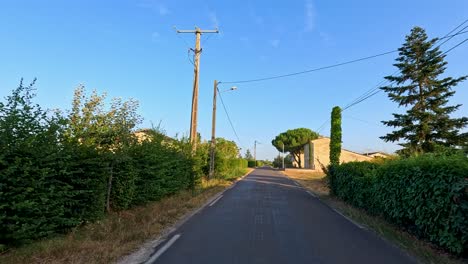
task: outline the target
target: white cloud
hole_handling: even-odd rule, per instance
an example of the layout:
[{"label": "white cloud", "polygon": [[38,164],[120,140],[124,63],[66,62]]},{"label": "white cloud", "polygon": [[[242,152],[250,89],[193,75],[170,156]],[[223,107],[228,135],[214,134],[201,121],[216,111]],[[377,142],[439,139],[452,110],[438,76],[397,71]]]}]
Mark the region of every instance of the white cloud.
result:
[{"label": "white cloud", "polygon": [[280,41],[279,39],[273,39],[275,40],[270,40],[270,45],[274,48],[275,48],[279,47]]},{"label": "white cloud", "polygon": [[249,5],[249,14],[250,18],[254,21],[255,24],[259,26],[263,26],[264,24],[264,20],[262,16],[257,15],[257,12],[256,14],[255,10],[252,5]]},{"label": "white cloud", "polygon": [[304,30],[307,32],[314,30],[315,26],[316,11],[313,3],[312,0],[307,0],[305,6],[305,26]]},{"label": "white cloud", "polygon": [[164,5],[160,5],[159,8],[159,14],[163,16],[164,16],[170,13],[169,9],[165,6]]},{"label": "white cloud", "polygon": [[209,19],[213,27],[218,28],[219,26],[219,21],[215,12],[209,12]]},{"label": "white cloud", "polygon": [[153,32],[151,35],[151,38],[153,42],[158,42],[160,39],[161,35],[157,32]]},{"label": "white cloud", "polygon": [[140,0],[137,5],[140,7],[149,9],[153,11],[157,12],[162,16],[164,16],[170,14],[170,10],[167,7],[167,6],[162,3],[161,0]]},{"label": "white cloud", "polygon": [[331,40],[331,39],[330,35],[324,32],[320,32],[319,35],[322,41],[326,42],[330,42]]}]

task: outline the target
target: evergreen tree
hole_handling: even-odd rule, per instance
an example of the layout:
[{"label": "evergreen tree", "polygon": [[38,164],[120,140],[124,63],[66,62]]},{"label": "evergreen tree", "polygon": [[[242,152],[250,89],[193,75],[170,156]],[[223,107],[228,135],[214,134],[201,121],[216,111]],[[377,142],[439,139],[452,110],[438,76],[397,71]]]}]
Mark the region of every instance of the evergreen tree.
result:
[{"label": "evergreen tree", "polygon": [[398,129],[380,138],[388,142],[402,141],[400,154],[409,155],[436,151],[439,146],[446,147],[459,147],[467,143],[467,133],[461,134],[460,130],[468,124],[468,118],[451,118],[450,115],[462,105],[447,106],[448,100],[456,92],[451,89],[468,77],[464,76],[458,78],[446,77],[441,77],[446,69],[445,55],[441,52],[438,46],[434,47],[437,39],[428,40],[425,30],[416,26],[406,38],[406,42],[399,49],[399,56],[394,64],[399,70],[399,75],[384,77],[395,84],[380,88],[387,93],[389,98],[400,106],[408,108],[404,114],[393,114],[394,120],[382,121],[383,124]]},{"label": "evergreen tree", "polygon": [[339,165],[340,161],[341,147],[342,139],[341,116],[341,108],[337,106],[332,109],[331,118],[331,122],[330,145],[330,150],[329,157],[331,166],[332,165]]},{"label": "evergreen tree", "polygon": [[244,157],[245,159],[250,160],[254,160],[254,158],[252,154],[251,153],[250,149],[247,149],[245,154]]},{"label": "evergreen tree", "polygon": [[319,138],[319,134],[307,128],[298,128],[296,129],[292,129],[285,132],[281,133],[272,140],[272,145],[279,151],[283,151],[289,152],[292,156],[294,160],[301,169],[302,167],[302,162],[301,155],[304,154],[304,146],[312,140]]}]

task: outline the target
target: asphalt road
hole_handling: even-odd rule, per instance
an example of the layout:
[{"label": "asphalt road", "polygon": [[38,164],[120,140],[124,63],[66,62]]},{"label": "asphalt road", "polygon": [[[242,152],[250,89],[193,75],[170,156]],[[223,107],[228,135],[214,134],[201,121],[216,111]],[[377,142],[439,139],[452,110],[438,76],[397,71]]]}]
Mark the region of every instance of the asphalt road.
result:
[{"label": "asphalt road", "polygon": [[255,263],[376,263],[416,263],[413,259],[394,246],[383,240],[371,232],[356,225],[324,204],[316,198],[277,171],[266,168],[256,170],[239,182],[232,188],[224,192],[220,198],[201,210],[170,235],[167,240],[157,247],[150,263],[238,263],[242,264]]}]

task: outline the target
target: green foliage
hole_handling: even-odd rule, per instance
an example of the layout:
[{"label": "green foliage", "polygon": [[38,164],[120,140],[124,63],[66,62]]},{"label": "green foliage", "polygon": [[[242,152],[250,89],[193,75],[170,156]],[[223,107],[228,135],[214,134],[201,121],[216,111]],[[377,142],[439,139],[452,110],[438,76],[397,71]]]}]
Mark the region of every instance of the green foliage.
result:
[{"label": "green foliage", "polygon": [[359,163],[355,162],[330,167],[328,173],[331,190],[338,197],[354,205],[365,209],[371,213],[381,215],[390,221],[408,230],[421,238],[427,239],[453,253],[459,254],[468,252],[468,184],[466,180],[466,173],[468,169],[468,159],[463,155],[455,155],[447,156],[427,155],[405,159],[388,160],[382,164],[365,162]]},{"label": "green foliage", "polygon": [[[282,168],[283,166],[283,157],[280,155],[279,155],[274,158],[272,165],[275,168]],[[285,167],[288,168],[292,167],[292,162],[290,157],[286,156],[284,159]]]},{"label": "green foliage", "polygon": [[283,145],[285,152],[289,152],[300,166],[302,164],[300,155],[303,154],[303,146],[311,140],[317,139],[319,137],[318,133],[312,131],[312,130],[305,128],[298,128],[296,129],[288,130],[285,132],[281,133],[272,140],[272,145],[279,151],[283,151]]},{"label": "green foliage", "polygon": [[333,108],[331,115],[331,121],[330,144],[330,152],[329,154],[330,164],[334,165],[338,165],[340,162],[341,147],[342,139],[341,116],[341,108],[337,106]]},{"label": "green foliage", "polygon": [[332,194],[337,196],[355,206],[363,208],[369,208],[369,203],[371,203],[373,199],[371,193],[372,184],[370,184],[374,178],[373,171],[377,168],[377,164],[369,162],[350,162],[348,163],[344,163],[340,165],[330,165],[327,170],[329,179],[330,190]]},{"label": "green foliage", "polygon": [[449,147],[466,147],[468,140],[468,133],[459,134],[462,129],[468,125],[468,117],[454,118],[449,117],[462,105],[447,106],[450,97],[454,95],[453,87],[465,80],[468,76],[463,76],[458,78],[446,77],[441,78],[445,71],[447,63],[444,59],[445,57],[436,44],[437,39],[428,40],[424,29],[415,26],[407,37],[405,42],[399,50],[399,56],[395,65],[401,73],[397,76],[386,76],[387,80],[396,83],[390,86],[381,87],[392,101],[397,103],[399,107],[409,107],[404,114],[393,114],[394,119],[389,121],[382,121],[386,125],[398,129],[382,137],[386,141],[404,141],[400,145],[404,147],[398,153],[407,156],[424,153],[435,152],[438,145]]},{"label": "green foliage", "polygon": [[254,160],[248,160],[248,167],[251,168],[255,168],[256,166],[256,161]]},{"label": "green foliage", "polygon": [[196,180],[193,168],[194,161],[190,158],[190,146],[188,142],[180,141],[169,139],[161,133],[155,130],[146,131],[148,138],[140,143],[132,147],[131,151],[131,155],[134,161],[134,166],[137,174],[135,182],[135,193],[132,204],[141,204],[150,201],[154,201],[183,189],[193,188]]},{"label": "green foliage", "polygon": [[[21,81],[20,86],[0,104],[0,248],[22,244],[37,239],[65,232],[77,225],[98,219],[105,214],[105,208],[119,210],[156,200],[184,189],[194,188],[206,167],[207,148],[202,147],[192,156],[191,145],[185,140],[171,139],[154,130],[145,131],[147,137],[139,140],[132,131],[141,119],[136,113],[137,103],[133,101],[124,102],[119,99],[113,100],[109,107],[104,97],[95,92],[87,98],[82,87],[76,90],[72,110],[67,119],[57,114],[49,115],[37,105],[32,104],[32,85],[24,87]],[[239,161],[231,166],[237,168],[241,166],[245,168],[247,164]],[[227,156],[232,157],[232,151],[226,148]]]},{"label": "green foliage", "polygon": [[239,158],[239,149],[234,141],[230,141],[223,138],[217,138],[216,141],[215,164],[215,176],[219,178],[229,179],[238,177],[245,173],[249,160]]},{"label": "green foliage", "polygon": [[246,160],[254,160],[254,158],[249,149],[247,149],[245,154],[244,157]]},{"label": "green foliage", "polygon": [[0,223],[0,244],[20,244],[30,240],[49,236],[54,233],[63,231],[79,223],[79,220],[73,212],[74,197],[78,193],[69,185],[71,173],[66,170],[68,157],[63,155],[62,147],[59,143],[60,121],[57,116],[49,117],[46,112],[37,105],[32,105],[32,85],[26,86],[21,82],[18,88],[13,91],[12,95],[6,97],[6,104],[0,103]]}]

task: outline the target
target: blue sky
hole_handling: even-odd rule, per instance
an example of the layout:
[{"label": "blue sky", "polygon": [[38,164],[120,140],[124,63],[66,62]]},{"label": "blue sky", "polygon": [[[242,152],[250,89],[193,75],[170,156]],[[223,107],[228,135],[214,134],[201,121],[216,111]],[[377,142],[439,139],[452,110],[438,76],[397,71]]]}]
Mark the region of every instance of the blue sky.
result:
[{"label": "blue sky", "polygon": [[[392,50],[400,47],[411,28],[417,25],[425,28],[430,37],[443,36],[467,18],[468,0],[441,1],[429,0],[407,1],[317,1],[170,1],[166,0],[62,1],[53,0],[45,1],[1,0],[0,13],[0,97],[5,97],[17,84],[22,76],[28,82],[37,76],[37,102],[48,108],[69,109],[74,88],[83,83],[88,90],[106,91],[110,97],[136,98],[141,104],[140,114],[146,119],[141,127],[148,127],[152,123],[160,123],[169,136],[188,134],[193,74],[193,65],[188,61],[187,50],[195,42],[192,34],[177,35],[172,28],[191,29],[196,25],[204,29],[219,27],[221,33],[213,36],[203,35],[200,74],[199,131],[204,139],[210,138],[213,80],[231,81],[265,77],[310,69]],[[345,105],[380,82],[384,76],[395,71],[392,65],[397,53],[340,67],[287,78],[255,83],[237,84],[238,90],[222,94],[240,139],[241,149],[253,148],[254,139],[261,142],[257,149],[258,158],[272,158],[277,153],[270,143],[274,136],[290,128],[307,127],[316,130],[328,119],[332,107]],[[381,93],[343,113],[343,147],[356,151],[393,151],[398,147],[377,138],[390,130],[381,125],[379,121],[389,119],[392,112],[403,111]],[[449,53],[447,75],[458,76],[468,73],[468,43]],[[451,103],[465,103],[455,115],[468,115],[468,81],[458,86]],[[218,136],[237,140],[222,109],[218,108]],[[466,38],[467,34],[459,36],[442,46],[442,50],[446,50]],[[329,124],[319,132],[324,135],[329,135]],[[228,89],[229,85],[221,85],[221,89]]]}]

